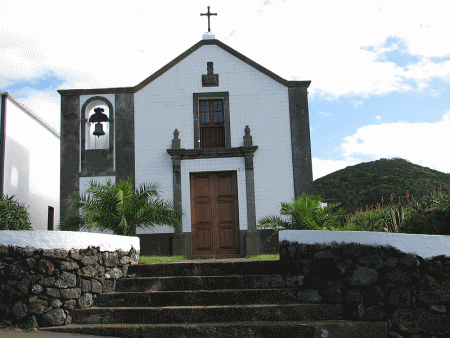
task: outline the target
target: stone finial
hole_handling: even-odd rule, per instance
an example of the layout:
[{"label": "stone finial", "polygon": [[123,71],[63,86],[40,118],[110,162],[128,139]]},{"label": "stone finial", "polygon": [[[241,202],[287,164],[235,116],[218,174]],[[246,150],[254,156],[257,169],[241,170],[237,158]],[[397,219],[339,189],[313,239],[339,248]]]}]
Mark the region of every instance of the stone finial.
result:
[{"label": "stone finial", "polygon": [[172,141],[172,149],[180,149],[181,147],[181,140],[179,138],[179,133],[178,129],[175,129],[174,132],[174,137]]},{"label": "stone finial", "polygon": [[243,138],[244,140],[244,146],[247,147],[253,146],[252,136],[250,134],[251,131],[248,125],[246,125],[245,130],[245,134]]}]

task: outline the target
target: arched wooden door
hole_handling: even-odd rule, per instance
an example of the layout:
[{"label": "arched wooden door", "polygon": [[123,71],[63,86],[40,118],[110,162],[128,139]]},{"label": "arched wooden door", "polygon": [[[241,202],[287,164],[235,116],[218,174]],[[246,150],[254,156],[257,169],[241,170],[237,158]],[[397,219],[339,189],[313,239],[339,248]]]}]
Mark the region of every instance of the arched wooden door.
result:
[{"label": "arched wooden door", "polygon": [[192,245],[193,256],[215,256],[238,255],[240,251],[239,244],[239,219],[237,189],[237,175],[234,170],[233,172],[227,172],[191,173],[190,177],[191,207]]}]

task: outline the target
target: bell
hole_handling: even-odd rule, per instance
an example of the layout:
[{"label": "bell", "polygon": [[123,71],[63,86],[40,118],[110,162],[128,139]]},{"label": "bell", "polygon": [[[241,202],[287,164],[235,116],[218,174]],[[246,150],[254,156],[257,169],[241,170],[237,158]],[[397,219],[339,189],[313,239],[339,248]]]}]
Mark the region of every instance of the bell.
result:
[{"label": "bell", "polygon": [[98,121],[95,125],[95,129],[93,133],[93,135],[99,137],[106,134],[105,133],[103,130],[103,127],[101,123],[99,122]]}]

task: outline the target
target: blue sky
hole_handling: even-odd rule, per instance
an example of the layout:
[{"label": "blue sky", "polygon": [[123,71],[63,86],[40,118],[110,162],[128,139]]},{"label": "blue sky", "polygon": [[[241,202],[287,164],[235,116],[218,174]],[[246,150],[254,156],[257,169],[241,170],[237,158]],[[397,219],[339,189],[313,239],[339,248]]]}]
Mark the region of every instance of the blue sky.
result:
[{"label": "blue sky", "polygon": [[8,91],[56,129],[59,129],[59,96],[56,89],[92,88],[134,86],[200,40],[207,27],[207,20],[198,14],[206,12],[208,4],[218,16],[210,18],[212,31],[218,39],[275,73],[289,80],[310,80],[309,105],[314,179],[356,163],[384,158],[400,157],[421,165],[449,173],[450,161],[447,151],[450,141],[450,23],[446,14],[447,1],[429,1],[425,7],[421,1],[357,1],[241,0],[145,1],[128,1],[126,6],[104,1],[79,1],[70,6],[57,1],[0,1],[0,90]]}]

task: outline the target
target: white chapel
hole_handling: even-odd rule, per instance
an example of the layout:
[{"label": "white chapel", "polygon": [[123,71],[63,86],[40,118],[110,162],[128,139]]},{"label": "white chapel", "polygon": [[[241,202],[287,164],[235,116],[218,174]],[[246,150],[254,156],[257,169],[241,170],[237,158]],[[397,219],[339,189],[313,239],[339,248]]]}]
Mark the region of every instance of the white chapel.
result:
[{"label": "white chapel", "polygon": [[137,187],[140,183],[157,182],[165,199],[170,200],[182,210],[182,226],[175,231],[168,226],[137,234],[141,239],[141,254],[157,254],[154,249],[188,257],[215,256],[243,256],[264,252],[265,240],[264,230],[257,230],[258,218],[279,213],[280,202],[288,202],[304,193],[310,193],[312,186],[311,150],[307,91],[310,81],[287,81],[218,40],[209,32],[203,35],[203,39],[134,87],[60,90],[61,100],[61,216],[68,212],[67,198],[72,192],[84,191],[89,180],[116,181],[133,176]]}]

